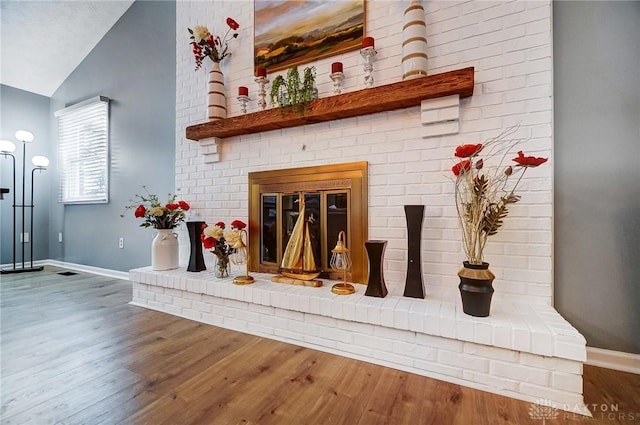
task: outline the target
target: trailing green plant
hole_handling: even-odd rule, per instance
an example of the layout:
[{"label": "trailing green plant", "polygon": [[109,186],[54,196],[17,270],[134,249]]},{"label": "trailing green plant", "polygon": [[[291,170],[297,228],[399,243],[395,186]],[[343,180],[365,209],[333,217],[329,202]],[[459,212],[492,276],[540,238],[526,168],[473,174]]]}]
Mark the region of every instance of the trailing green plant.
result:
[{"label": "trailing green plant", "polygon": [[316,72],[315,67],[306,67],[303,72],[303,78],[301,82],[297,66],[294,66],[287,71],[286,79],[283,75],[278,75],[272,82],[270,93],[270,98],[271,104],[276,104],[281,107],[290,106],[296,108],[301,114],[312,99],[314,98]]}]

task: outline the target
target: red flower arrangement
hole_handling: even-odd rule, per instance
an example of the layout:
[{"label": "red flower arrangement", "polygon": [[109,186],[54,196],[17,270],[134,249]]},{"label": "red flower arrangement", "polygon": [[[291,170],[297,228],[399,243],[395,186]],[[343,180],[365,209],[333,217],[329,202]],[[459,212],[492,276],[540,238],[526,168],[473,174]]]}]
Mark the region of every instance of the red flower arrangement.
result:
[{"label": "red flower arrangement", "polygon": [[223,59],[231,54],[228,50],[228,43],[230,40],[239,37],[237,32],[230,34],[230,32],[238,30],[239,24],[229,16],[226,21],[228,28],[223,38],[213,34],[205,26],[195,26],[193,30],[188,28],[190,36],[192,48],[196,63],[196,70],[200,68],[205,57],[209,57],[214,62],[221,62]]},{"label": "red flower arrangement", "polygon": [[[462,229],[463,248],[470,264],[483,264],[483,253],[488,237],[497,233],[508,213],[508,205],[518,202],[520,198],[515,192],[526,170],[546,163],[548,158],[525,156],[522,150],[518,152],[518,156],[513,159],[515,167],[502,165],[508,151],[522,140],[510,140],[506,139],[517,130],[517,126],[506,130],[497,137],[482,144],[467,144],[456,147],[455,156],[462,159],[453,166],[451,170],[455,177],[455,200],[460,225]],[[487,160],[499,157],[498,166],[485,167],[485,159],[478,157],[483,152]],[[512,175],[519,177],[511,187]]]},{"label": "red flower arrangement", "polygon": [[[153,227],[157,229],[172,229],[185,220],[186,216],[186,211],[189,211],[190,205],[185,201],[181,200],[177,200],[177,195],[173,195],[169,194],[168,201],[164,204],[160,203],[158,196],[154,194],[149,193],[145,185],[143,188],[146,192],[146,195],[135,195],[135,199],[130,199],[130,204],[125,207],[125,210],[134,209],[134,216],[137,218],[143,218],[144,222],[139,226],[144,227]],[[120,217],[124,217],[123,213]]]},{"label": "red flower arrangement", "polygon": [[202,225],[203,231],[201,235],[201,240],[204,248],[210,250],[217,258],[217,272],[220,277],[228,276],[229,260],[229,255],[235,252],[235,244],[241,239],[241,230],[245,228],[246,224],[240,220],[232,221],[230,230],[225,231],[226,224],[221,221],[210,227],[205,224]]}]

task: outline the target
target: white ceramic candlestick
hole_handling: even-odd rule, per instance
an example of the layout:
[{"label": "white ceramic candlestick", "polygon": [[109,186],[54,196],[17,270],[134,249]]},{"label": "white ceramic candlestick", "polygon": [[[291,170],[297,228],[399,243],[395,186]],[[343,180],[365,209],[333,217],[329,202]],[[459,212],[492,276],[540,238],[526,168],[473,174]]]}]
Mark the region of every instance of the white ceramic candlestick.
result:
[{"label": "white ceramic candlestick", "polygon": [[247,109],[246,106],[248,102],[250,100],[249,96],[245,95],[238,95],[236,99],[240,102],[241,108],[242,113],[245,114],[247,113]]},{"label": "white ceramic candlestick", "polygon": [[341,93],[341,89],[342,81],[344,80],[344,76],[343,72],[335,72],[330,74],[330,77],[334,84],[334,92],[335,94],[339,94]]},{"label": "white ceramic candlestick", "polygon": [[266,101],[266,94],[265,87],[266,85],[269,81],[267,77],[261,77],[256,77],[255,80],[257,84],[258,82],[259,88],[258,97],[259,95],[258,105],[260,106],[261,110],[265,110],[267,104]]},{"label": "white ceramic candlestick", "polygon": [[377,53],[377,52],[373,46],[369,46],[371,47],[366,47],[361,49],[360,53],[364,60],[365,61],[364,66],[365,77],[364,78],[365,87],[370,89],[373,85],[374,81],[372,73],[373,71],[373,61]]}]

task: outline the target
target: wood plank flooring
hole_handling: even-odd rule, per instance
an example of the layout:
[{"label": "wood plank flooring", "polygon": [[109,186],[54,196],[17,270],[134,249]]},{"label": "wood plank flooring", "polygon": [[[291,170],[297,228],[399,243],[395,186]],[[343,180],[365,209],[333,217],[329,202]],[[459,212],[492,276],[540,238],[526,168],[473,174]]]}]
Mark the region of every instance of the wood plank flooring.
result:
[{"label": "wood plank flooring", "polygon": [[47,266],[43,272],[0,276],[0,311],[1,399],[0,422],[4,425],[88,425],[117,424],[174,425],[183,424],[206,425],[289,425],[350,425],[549,424],[640,424],[640,376],[585,365],[585,401],[594,414],[594,420],[564,412],[544,420],[530,417],[531,404],[412,374],[283,343],[214,327],[129,305],[131,290],[130,282],[82,273],[67,277],[56,274],[62,269]]}]

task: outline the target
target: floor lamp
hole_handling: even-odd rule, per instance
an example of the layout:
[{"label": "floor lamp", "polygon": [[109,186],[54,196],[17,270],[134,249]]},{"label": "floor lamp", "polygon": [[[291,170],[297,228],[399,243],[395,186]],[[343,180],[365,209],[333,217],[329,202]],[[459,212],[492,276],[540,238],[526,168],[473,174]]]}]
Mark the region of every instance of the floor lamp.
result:
[{"label": "floor lamp", "polygon": [[[33,134],[25,130],[20,130],[15,133],[15,138],[23,144],[22,168],[22,201],[19,205],[16,200],[16,168],[14,152],[16,147],[13,142],[5,140],[0,140],[0,152],[3,156],[12,158],[13,166],[12,170],[13,178],[13,203],[12,207],[13,211],[13,220],[12,259],[13,267],[10,269],[2,269],[1,274],[39,271],[43,270],[43,266],[33,267],[33,223],[34,201],[33,197],[34,193],[34,175],[36,170],[45,170],[49,163],[48,157],[38,155],[33,157],[32,162],[34,166],[31,173],[31,197],[29,206],[26,203],[26,145],[34,140]],[[21,260],[21,267],[17,267],[16,254],[16,220],[17,210],[21,209],[21,234],[23,238],[25,234],[25,213],[27,208],[30,208],[30,227],[29,231],[30,237],[30,264],[28,268],[25,264],[25,251],[24,240],[21,244],[22,251]]]}]

